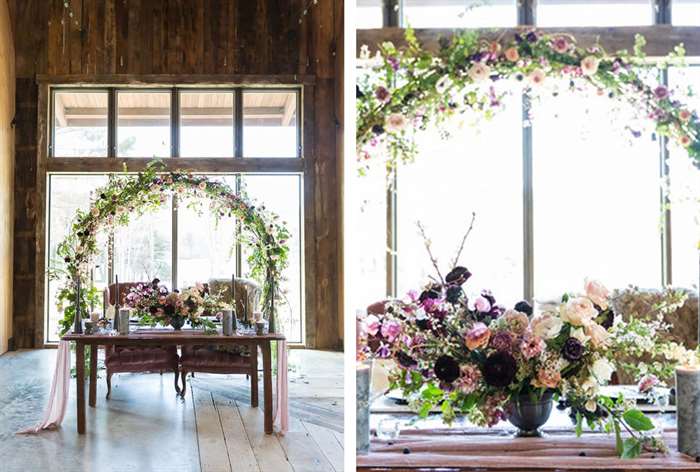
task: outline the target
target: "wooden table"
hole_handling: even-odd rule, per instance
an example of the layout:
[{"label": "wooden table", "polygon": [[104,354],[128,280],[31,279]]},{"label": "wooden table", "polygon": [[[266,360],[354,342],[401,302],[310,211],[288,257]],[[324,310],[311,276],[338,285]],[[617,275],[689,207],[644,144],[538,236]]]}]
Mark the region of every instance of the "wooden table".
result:
[{"label": "wooden table", "polygon": [[127,335],[111,335],[99,334],[91,335],[70,333],[62,337],[62,340],[76,342],[77,430],[79,434],[85,434],[85,351],[84,346],[90,346],[90,364],[89,405],[93,408],[96,404],[97,365],[97,352],[98,346],[158,346],[173,345],[177,346],[190,345],[225,345],[230,344],[247,345],[253,348],[250,355],[257,355],[258,346],[262,352],[263,370],[264,417],[264,424],[265,434],[273,433],[271,342],[285,340],[285,336],[281,334],[224,336],[220,334],[210,335],[198,330],[189,330],[175,331],[154,329],[150,330],[139,329]]},{"label": "wooden table", "polygon": [[416,431],[406,435],[402,433],[396,441],[376,440],[372,442],[369,454],[357,456],[357,471],[438,471],[445,472],[468,471],[527,471],[531,472],[596,471],[700,471],[700,464],[695,459],[681,454],[676,450],[676,432],[668,431],[665,438],[670,451],[668,455],[646,454],[634,460],[619,459],[616,454],[614,436],[602,434],[585,434],[580,439],[571,434],[553,435],[543,438],[522,438],[512,439],[508,437],[489,435],[439,434],[433,431]]}]

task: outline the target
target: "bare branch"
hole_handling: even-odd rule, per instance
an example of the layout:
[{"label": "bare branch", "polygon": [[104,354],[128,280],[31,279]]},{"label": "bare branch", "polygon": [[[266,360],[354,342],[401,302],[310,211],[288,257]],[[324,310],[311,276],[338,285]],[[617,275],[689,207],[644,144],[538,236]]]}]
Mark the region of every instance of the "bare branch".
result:
[{"label": "bare branch", "polygon": [[475,212],[472,212],[472,216],[470,224],[466,232],[463,237],[460,245],[457,251],[454,259],[452,265],[451,269],[457,266],[460,257],[465,245],[467,239],[473,228],[475,220]]},{"label": "bare branch", "polygon": [[440,272],[439,265],[437,260],[434,256],[431,249],[431,244],[432,244],[430,240],[427,236],[424,228],[420,221],[416,222],[424,242],[427,251],[432,264],[439,278],[442,285],[446,284],[445,283],[444,279]]}]

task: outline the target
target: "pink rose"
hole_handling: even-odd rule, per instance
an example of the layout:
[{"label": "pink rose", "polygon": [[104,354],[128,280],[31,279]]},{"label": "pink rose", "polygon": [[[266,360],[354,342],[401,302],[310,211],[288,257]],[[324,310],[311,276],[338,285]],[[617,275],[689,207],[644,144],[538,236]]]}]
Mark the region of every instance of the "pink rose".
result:
[{"label": "pink rose", "polygon": [[384,338],[391,342],[400,334],[401,330],[401,325],[395,321],[390,320],[383,323],[381,327],[381,333]]},{"label": "pink rose", "polygon": [[541,68],[537,68],[532,71],[528,76],[529,81],[533,85],[538,86],[543,84],[546,78],[546,73]]},{"label": "pink rose", "polygon": [[581,69],[583,74],[590,76],[595,74],[598,70],[600,60],[594,56],[588,56],[581,60]]},{"label": "pink rose", "polygon": [[571,298],[561,309],[561,316],[562,320],[569,323],[574,326],[584,326],[591,322],[597,315],[598,313],[590,299],[585,297]]},{"label": "pink rose", "polygon": [[474,308],[479,312],[485,313],[490,311],[491,309],[491,305],[488,299],[482,296],[479,296],[475,298],[474,303]]},{"label": "pink rose", "polygon": [[533,382],[534,386],[540,388],[546,387],[549,388],[556,388],[561,380],[561,375],[559,371],[542,368],[537,372],[537,378]]},{"label": "pink rose", "polygon": [[472,328],[469,330],[465,336],[465,343],[469,350],[474,350],[485,346],[488,344],[490,337],[490,329],[483,323],[479,322],[474,324]]},{"label": "pink rose", "polygon": [[393,113],[387,117],[386,122],[386,129],[392,132],[397,132],[401,131],[405,128],[406,124],[406,120],[404,116],[398,113]]},{"label": "pink rose", "polygon": [[509,47],[511,48],[506,49],[505,54],[506,59],[511,62],[515,62],[519,60],[519,54],[517,48],[513,47]]},{"label": "pink rose", "polygon": [[599,282],[595,280],[586,279],[584,287],[586,295],[594,304],[599,306],[603,310],[608,309],[608,300],[610,295],[608,289],[603,285]]},{"label": "pink rose", "polygon": [[641,378],[638,384],[638,388],[640,393],[646,393],[653,389],[657,385],[659,384],[659,379],[655,376],[650,374],[645,376]]},{"label": "pink rose", "polygon": [[364,331],[370,336],[375,336],[379,331],[381,325],[379,320],[377,316],[370,314],[364,320]]},{"label": "pink rose", "polygon": [[560,36],[555,39],[552,44],[552,48],[558,53],[563,54],[567,52],[570,44],[566,37],[562,36]]}]

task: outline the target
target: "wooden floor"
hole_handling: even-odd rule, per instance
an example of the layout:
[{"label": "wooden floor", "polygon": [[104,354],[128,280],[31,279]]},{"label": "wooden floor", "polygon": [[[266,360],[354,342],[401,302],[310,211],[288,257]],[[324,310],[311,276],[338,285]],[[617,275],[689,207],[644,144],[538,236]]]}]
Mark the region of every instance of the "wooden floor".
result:
[{"label": "wooden floor", "polygon": [[298,419],[290,416],[290,431],[285,435],[264,435],[262,410],[252,408],[247,404],[239,401],[228,399],[219,394],[193,386],[190,390],[194,407],[199,455],[202,472],[263,472],[302,471],[337,472],[343,470],[343,434],[328,428]]},{"label": "wooden floor", "polygon": [[189,472],[290,471],[343,471],[343,370],[342,353],[299,350],[291,350],[289,380],[290,430],[285,436],[263,434],[263,408],[250,408],[249,383],[244,376],[200,374],[188,381],[188,390],[184,400],[174,393],[171,374],[118,374],[114,376],[111,399],[105,400],[106,389],[104,377],[98,380],[97,407],[87,409],[86,435],[76,434],[75,381],[70,385],[70,404],[61,428],[34,436],[16,435],[15,431],[38,422],[46,403],[55,361],[56,349],[10,352],[0,357],[0,472],[21,472],[47,470],[66,472]]}]

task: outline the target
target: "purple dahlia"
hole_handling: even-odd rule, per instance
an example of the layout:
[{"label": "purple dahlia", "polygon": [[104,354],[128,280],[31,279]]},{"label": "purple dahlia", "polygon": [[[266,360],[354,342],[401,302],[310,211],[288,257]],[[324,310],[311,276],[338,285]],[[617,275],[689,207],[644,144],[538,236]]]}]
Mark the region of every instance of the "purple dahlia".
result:
[{"label": "purple dahlia", "polygon": [[501,351],[490,355],[485,361],[483,369],[484,378],[487,384],[496,387],[506,387],[514,380],[517,369],[516,361],[512,355],[506,352]]}]

